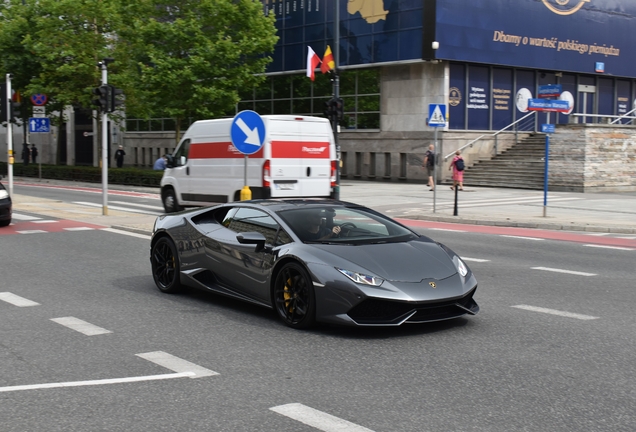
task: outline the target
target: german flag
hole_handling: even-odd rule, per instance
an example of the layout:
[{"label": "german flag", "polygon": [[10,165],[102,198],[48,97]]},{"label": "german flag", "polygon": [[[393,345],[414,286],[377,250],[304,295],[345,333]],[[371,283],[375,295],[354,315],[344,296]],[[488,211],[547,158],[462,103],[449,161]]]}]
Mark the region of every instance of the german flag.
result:
[{"label": "german flag", "polygon": [[320,68],[323,74],[335,69],[335,63],[333,55],[329,45],[328,45],[324,54]]}]

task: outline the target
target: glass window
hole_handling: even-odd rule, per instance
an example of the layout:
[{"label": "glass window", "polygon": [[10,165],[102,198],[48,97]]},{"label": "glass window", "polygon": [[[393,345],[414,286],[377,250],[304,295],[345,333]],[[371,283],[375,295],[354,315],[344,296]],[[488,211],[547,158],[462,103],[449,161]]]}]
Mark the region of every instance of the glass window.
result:
[{"label": "glass window", "polygon": [[182,141],[173,155],[177,166],[183,166],[187,161],[190,143],[190,139],[185,139],[187,140]]},{"label": "glass window", "polygon": [[279,231],[280,226],[273,218],[266,213],[260,210],[251,208],[235,208],[228,212],[222,223],[226,227],[231,230],[238,233],[243,232],[257,232],[263,234],[266,239],[266,243],[272,245],[280,245],[288,243],[292,240],[289,235],[282,230]]},{"label": "glass window", "polygon": [[[382,242],[400,242],[412,240],[419,236],[380,214],[365,208],[307,206],[303,208],[282,211],[277,214],[288,224],[293,231],[303,242],[322,241],[351,244]],[[336,235],[332,234],[335,226],[340,227],[340,233]]]}]

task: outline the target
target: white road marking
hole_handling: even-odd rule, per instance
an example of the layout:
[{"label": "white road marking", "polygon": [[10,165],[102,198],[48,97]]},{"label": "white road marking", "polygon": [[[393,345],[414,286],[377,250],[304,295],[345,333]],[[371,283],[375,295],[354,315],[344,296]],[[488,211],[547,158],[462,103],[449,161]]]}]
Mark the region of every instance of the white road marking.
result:
[{"label": "white road marking", "polygon": [[52,223],[56,223],[60,221],[55,220],[35,220],[32,222],[37,224]]},{"label": "white road marking", "polygon": [[0,292],[0,300],[1,300],[19,307],[27,307],[40,305],[39,303],[35,302],[8,292]]},{"label": "white road marking", "polygon": [[440,231],[446,231],[462,233],[466,232],[467,231],[453,229],[437,228],[428,228],[429,230]]},{"label": "white road marking", "polygon": [[571,318],[583,320],[590,320],[599,319],[599,317],[592,316],[573,313],[545,308],[526,305],[517,305],[512,307],[525,310],[544,313],[549,314]]},{"label": "white road marking", "polygon": [[616,237],[620,239],[632,240],[636,240],[636,237],[634,236],[630,236],[626,237]]},{"label": "white road marking", "polygon": [[[163,212],[159,213],[160,212],[153,212],[125,207],[115,206],[108,206],[109,209],[123,211],[127,212],[144,214],[153,215],[157,216],[163,214]],[[81,205],[91,207],[99,207],[99,208],[103,207],[103,204],[94,203],[86,202],[73,202],[73,204]]]},{"label": "white road marking", "polygon": [[41,230],[22,230],[20,231],[16,231],[16,233],[23,234],[32,234],[43,233],[47,233],[47,231]]},{"label": "white road marking", "polygon": [[590,244],[586,244],[583,246],[588,247],[603,248],[607,249],[624,250],[632,251],[636,249],[631,248],[614,246],[602,245]]},{"label": "white road marking", "polygon": [[50,320],[71,329],[79,332],[88,336],[98,335],[103,334],[112,333],[112,331],[107,330],[103,328],[99,327],[77,318],[73,317],[64,317],[60,318],[54,318]]},{"label": "white road marking", "polygon": [[478,262],[490,262],[490,260],[484,259],[473,258],[465,257],[461,257],[461,259],[465,261]]},{"label": "white road marking", "polygon": [[193,372],[184,372],[179,373],[156,375],[108,379],[84,381],[53,383],[0,387],[0,392],[6,392],[41,389],[71,387],[88,386],[125,383],[160,380],[188,377],[192,377]]},{"label": "white road marking", "polygon": [[122,201],[109,201],[110,203],[117,204],[128,205],[136,207],[144,208],[152,210],[156,210],[160,212],[164,212],[164,208],[160,206],[156,206],[137,203],[133,203]]},{"label": "white road marking", "polygon": [[161,351],[137,354],[136,355],[149,361],[176,372],[191,372],[195,373],[190,378],[197,378],[209,376],[220,375],[218,373],[172,355]]},{"label": "white road marking", "polygon": [[68,228],[64,228],[64,230],[69,231],[80,231],[93,230],[96,228],[86,227],[72,227]]},{"label": "white road marking", "polygon": [[12,216],[13,219],[25,221],[33,221],[41,219],[42,218],[25,215],[18,213],[13,213]]},{"label": "white road marking", "polygon": [[121,234],[143,239],[150,240],[151,236],[128,231],[115,229],[111,228],[105,228],[101,230],[114,233]]},{"label": "white road marking", "polygon": [[501,237],[513,238],[518,239],[533,240],[538,241],[542,241],[545,239],[541,238],[527,237],[521,236],[505,235],[501,235]]},{"label": "white road marking", "polygon": [[561,273],[576,275],[591,277],[592,276],[597,276],[597,274],[583,272],[573,271],[563,269],[559,269],[544,267],[532,267],[532,269],[544,271],[547,271]]},{"label": "white road marking", "polygon": [[299,403],[292,403],[270,408],[270,410],[325,432],[374,432],[369,429],[331,415],[314,409]]}]

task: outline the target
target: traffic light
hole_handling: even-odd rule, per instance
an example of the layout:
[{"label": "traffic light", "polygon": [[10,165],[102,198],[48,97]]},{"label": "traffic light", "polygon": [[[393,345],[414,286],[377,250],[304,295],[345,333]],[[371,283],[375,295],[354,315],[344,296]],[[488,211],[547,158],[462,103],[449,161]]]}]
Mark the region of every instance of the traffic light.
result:
[{"label": "traffic light", "polygon": [[94,88],[92,92],[93,94],[99,96],[91,102],[93,105],[97,106],[102,113],[106,112],[110,112],[110,104],[111,100],[110,93],[110,87],[107,85],[102,85],[102,86]]},{"label": "traffic light", "polygon": [[324,104],[324,109],[323,114],[326,118],[331,119],[332,105],[332,100],[330,99],[329,101],[325,101]]},{"label": "traffic light", "polygon": [[7,110],[6,95],[7,91],[6,88],[6,84],[2,83],[1,85],[0,83],[0,121],[2,122],[6,122],[8,117],[7,114]]},{"label": "traffic light", "polygon": [[21,102],[11,101],[10,106],[10,118],[13,119],[19,117],[20,117],[21,113],[20,110],[21,106]]},{"label": "traffic light", "polygon": [[332,100],[334,100],[334,115],[337,119],[337,121],[341,121],[343,119],[344,115],[344,102],[342,98],[337,98]]},{"label": "traffic light", "polygon": [[109,84],[108,87],[109,87],[109,91],[110,103],[108,107],[108,112],[113,112],[117,110],[117,107],[123,105],[124,101],[116,98],[118,96],[123,94],[123,90],[115,87],[115,86]]}]

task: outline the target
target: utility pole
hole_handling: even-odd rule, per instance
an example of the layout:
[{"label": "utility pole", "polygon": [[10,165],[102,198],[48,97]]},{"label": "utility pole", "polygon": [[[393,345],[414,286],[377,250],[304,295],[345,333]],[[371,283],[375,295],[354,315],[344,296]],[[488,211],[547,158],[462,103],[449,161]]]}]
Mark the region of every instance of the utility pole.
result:
[{"label": "utility pole", "polygon": [[8,168],[9,195],[13,197],[13,166],[15,158],[14,159],[13,145],[12,128],[11,117],[12,89],[11,84],[12,74],[8,73],[6,75],[6,105],[7,135],[8,157]]},{"label": "utility pole", "polygon": [[[101,107],[102,136],[101,140],[102,142],[102,182],[103,204],[103,215],[108,215],[108,113],[109,111],[108,106],[109,100],[108,95],[106,105]],[[102,88],[107,88],[108,80],[108,64],[112,62],[113,58],[105,58],[97,64],[101,69]]]},{"label": "utility pole", "polygon": [[[339,0],[335,0],[334,23],[334,60],[335,66],[333,84],[333,95],[335,101],[339,100],[339,41],[340,37],[339,24],[340,19]],[[332,119],[334,138],[336,149],[336,185],[334,193],[334,199],[340,200],[341,163],[341,150],[338,137],[338,116],[336,115]]]}]

